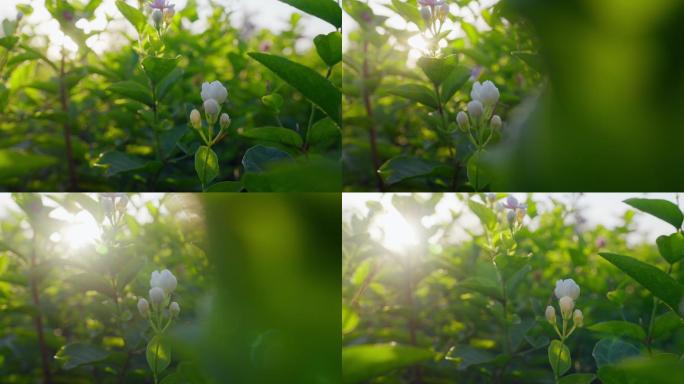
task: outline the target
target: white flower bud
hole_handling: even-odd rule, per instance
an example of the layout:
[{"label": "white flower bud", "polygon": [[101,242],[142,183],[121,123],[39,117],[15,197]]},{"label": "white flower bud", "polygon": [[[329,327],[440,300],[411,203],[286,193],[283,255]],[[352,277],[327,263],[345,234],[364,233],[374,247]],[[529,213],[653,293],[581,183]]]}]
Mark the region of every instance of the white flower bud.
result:
[{"label": "white flower bud", "polygon": [[432,13],[429,7],[425,6],[423,6],[422,8],[421,6],[420,13],[422,18],[425,22],[428,25],[432,23]]},{"label": "white flower bud", "polygon": [[472,100],[474,101],[469,102],[467,106],[468,112],[474,119],[478,119],[482,116],[484,112],[484,108],[482,103],[481,102],[477,100]]},{"label": "white flower bud", "polygon": [[190,121],[193,128],[199,130],[201,127],[201,116],[200,112],[196,109],[193,109],[190,114]]},{"label": "white flower bud", "polygon": [[572,315],[574,307],[575,304],[573,299],[572,298],[568,296],[563,296],[559,301],[559,306],[561,310],[562,317],[565,319],[569,319]]},{"label": "white flower bud", "polygon": [[231,120],[228,114],[227,113],[223,113],[220,118],[220,123],[221,129],[225,130],[226,129],[230,126],[231,122]]},{"label": "white flower bud", "polygon": [[450,9],[448,4],[444,3],[445,4],[438,5],[436,8],[437,18],[442,22],[444,22],[449,13]]},{"label": "white flower bud", "polygon": [[218,105],[224,103],[228,95],[227,89],[218,81],[215,81],[211,83],[206,82],[202,84],[201,96],[204,102],[210,99],[214,99]]},{"label": "white flower bud", "polygon": [[485,105],[489,106],[493,106],[499,101],[500,95],[498,88],[494,84],[493,82],[489,81],[485,81],[479,90],[479,96],[478,100]]},{"label": "white flower bud", "polygon": [[468,115],[464,112],[462,111],[457,114],[457,118],[456,119],[458,124],[461,129],[466,130],[468,129],[470,125]]},{"label": "white flower bud", "polygon": [[168,269],[164,269],[164,270],[160,272],[156,271],[152,272],[150,282],[151,287],[158,287],[162,289],[167,295],[173,292],[177,286],[177,279]]},{"label": "white flower bud", "polygon": [[552,324],[555,324],[556,322],[556,315],[555,308],[552,306],[547,306],[545,313],[545,316],[548,322]]},{"label": "white flower bud", "polygon": [[144,298],[140,298],[138,301],[137,306],[139,312],[143,318],[147,318],[149,315],[149,305],[148,301]]},{"label": "white flower bud", "polygon": [[213,125],[216,121],[220,108],[217,102],[213,99],[209,99],[204,102],[204,108],[207,119],[210,125]]},{"label": "white flower bud", "polygon": [[573,314],[573,321],[576,327],[581,327],[583,326],[583,314],[581,310],[576,308]]},{"label": "white flower bud", "polygon": [[172,301],[169,307],[169,310],[171,317],[176,317],[179,315],[180,311],[180,307],[178,303],[174,301],[173,303]]},{"label": "white flower bud", "polygon": [[502,126],[502,121],[499,115],[494,115],[491,120],[490,122],[490,126],[493,130],[497,130],[501,128]]},{"label": "white flower bud", "polygon": [[573,279],[567,279],[565,280],[561,279],[556,282],[556,286],[554,292],[557,298],[560,299],[565,296],[567,296],[576,301],[580,294],[580,287],[575,283]]},{"label": "white flower bud", "polygon": [[149,295],[150,301],[151,303],[156,306],[160,305],[163,301],[165,297],[164,291],[162,288],[158,287],[154,287],[149,291]]},{"label": "white flower bud", "polygon": [[156,28],[160,28],[159,27],[163,19],[163,13],[161,10],[157,9],[155,9],[152,13],[152,19],[154,23]]},{"label": "white flower bud", "polygon": [[167,8],[164,12],[164,19],[168,22],[172,19],[175,14],[175,10],[172,8]]}]

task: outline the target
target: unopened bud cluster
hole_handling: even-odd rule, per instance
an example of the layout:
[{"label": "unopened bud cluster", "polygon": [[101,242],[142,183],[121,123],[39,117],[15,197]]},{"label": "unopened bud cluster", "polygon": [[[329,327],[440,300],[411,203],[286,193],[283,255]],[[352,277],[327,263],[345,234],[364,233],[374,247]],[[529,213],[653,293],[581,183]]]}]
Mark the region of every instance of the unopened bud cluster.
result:
[{"label": "unopened bud cluster", "polygon": [[121,221],[126,212],[127,207],[129,203],[129,197],[124,193],[103,193],[99,195],[99,202],[105,217],[113,227],[117,227]]},{"label": "unopened bud cluster", "polygon": [[[231,119],[227,113],[221,113],[221,105],[226,101],[228,94],[227,90],[218,80],[211,83],[205,82],[202,86],[201,94],[207,127],[206,131],[203,127],[201,114],[197,109],[193,109],[190,114],[190,124],[200,135],[205,142],[207,146],[211,146],[222,139],[226,134],[231,123]],[[214,132],[214,126],[218,121],[220,130],[215,136]]]},{"label": "unopened bud cluster", "polygon": [[169,0],[155,0],[148,4],[148,6],[151,11],[150,17],[151,17],[153,25],[158,32],[166,28],[175,14],[175,5],[170,3]]},{"label": "unopened bud cluster", "polygon": [[471,94],[472,99],[467,106],[467,112],[461,111],[458,113],[456,118],[458,126],[462,132],[467,133],[470,140],[479,150],[488,144],[496,132],[502,130],[503,122],[500,116],[493,114],[500,97],[500,92],[493,82],[489,81],[485,81],[484,83],[474,82]]},{"label": "unopened bud cluster", "polygon": [[524,219],[527,214],[527,204],[521,203],[513,196],[508,196],[504,202],[498,205],[497,210],[501,212],[504,211],[506,212],[506,218],[510,226],[515,229],[519,229],[522,225]]},{"label": "unopened bud cluster", "polygon": [[149,291],[149,301],[143,297],[139,298],[137,305],[140,315],[144,318],[148,318],[152,327],[157,333],[162,333],[170,324],[173,318],[177,318],[180,312],[180,307],[178,303],[171,300],[171,296],[177,285],[177,278],[167,269],[163,269],[165,270],[152,272],[150,282],[151,289]]},{"label": "unopened bud cluster", "polygon": [[[575,308],[575,303],[580,294],[580,287],[575,283],[573,279],[561,279],[556,282],[556,286],[554,290],[554,294],[558,300],[558,305],[560,310],[562,323],[562,328],[559,330],[556,314],[556,309],[552,306],[548,306],[545,311],[545,316],[548,322],[553,325],[554,329],[560,337],[562,341],[566,339],[573,333],[576,328],[583,326],[583,314],[581,310]],[[568,325],[572,322],[572,328],[568,329]]]},{"label": "unopened bud cluster", "polygon": [[435,33],[438,31],[445,22],[450,10],[449,4],[446,3],[446,0],[419,0],[420,12],[422,18],[425,23],[426,27]]}]

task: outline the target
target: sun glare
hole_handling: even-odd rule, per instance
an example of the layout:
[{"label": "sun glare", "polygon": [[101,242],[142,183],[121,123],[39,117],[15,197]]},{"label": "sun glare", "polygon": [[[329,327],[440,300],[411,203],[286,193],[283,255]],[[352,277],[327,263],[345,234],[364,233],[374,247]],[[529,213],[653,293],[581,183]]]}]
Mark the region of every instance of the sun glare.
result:
[{"label": "sun glare", "polygon": [[94,243],[101,235],[99,227],[91,215],[84,211],[77,213],[70,221],[68,225],[63,228],[61,232],[61,240],[65,242],[71,249],[78,249]]},{"label": "sun glare", "polygon": [[415,230],[412,226],[402,215],[395,211],[390,211],[385,214],[376,218],[371,229],[371,237],[380,242],[384,247],[393,252],[399,253],[403,253],[413,246],[417,245],[419,240]]}]

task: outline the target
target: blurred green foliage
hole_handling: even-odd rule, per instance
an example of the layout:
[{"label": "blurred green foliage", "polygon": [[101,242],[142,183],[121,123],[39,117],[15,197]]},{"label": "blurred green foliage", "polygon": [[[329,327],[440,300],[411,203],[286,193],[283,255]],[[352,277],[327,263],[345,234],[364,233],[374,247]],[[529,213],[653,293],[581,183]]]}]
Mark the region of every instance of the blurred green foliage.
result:
[{"label": "blurred green foliage", "polygon": [[[564,341],[570,353],[563,357],[560,383],[592,383],[597,379],[608,384],[677,383],[684,368],[680,356],[684,346],[683,297],[684,277],[679,259],[671,259],[661,246],[646,242],[634,233],[638,220],[626,204],[621,224],[612,229],[587,224],[581,196],[563,203],[552,195],[528,194],[523,223],[507,218],[508,208],[497,208],[505,199],[503,194],[457,194],[458,203],[446,203],[446,194],[393,194],[390,207],[377,201],[366,202],[367,214],[353,213],[343,223],[343,281],[342,285],[343,381],[347,383],[485,383],[554,383],[554,376],[549,362],[559,354],[551,353],[550,340],[558,337],[545,317],[545,307],[556,304],[554,290],[557,280],[571,278],[582,288],[575,305],[584,313],[584,326]],[[625,202],[658,218],[681,215],[679,207],[667,201],[634,199]],[[398,220],[405,220],[420,241],[394,249],[383,241],[384,233],[391,233]],[[672,234],[660,238],[678,237],[682,235],[681,221]],[[385,218],[389,209],[398,211],[402,217]],[[393,242],[403,239],[395,233]],[[669,369],[669,376],[659,371]],[[684,258],[684,247],[678,250]]]}]

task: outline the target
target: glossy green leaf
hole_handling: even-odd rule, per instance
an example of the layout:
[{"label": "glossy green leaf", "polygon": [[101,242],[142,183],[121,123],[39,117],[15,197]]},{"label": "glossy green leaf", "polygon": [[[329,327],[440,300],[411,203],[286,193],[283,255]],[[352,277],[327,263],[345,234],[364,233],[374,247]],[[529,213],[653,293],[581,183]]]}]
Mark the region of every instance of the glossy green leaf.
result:
[{"label": "glossy green leaf", "polygon": [[619,255],[611,253],[600,253],[600,255],[631,277],[654,295],[670,306],[673,310],[677,311],[680,303],[684,294],[684,287],[663,271],[649,264],[644,263],[631,257]]},{"label": "glossy green leaf", "polygon": [[259,141],[276,143],[299,149],[303,146],[303,141],[300,135],[293,130],[281,127],[260,127],[245,130],[241,134],[242,137]]},{"label": "glossy green leaf", "polygon": [[122,14],[133,26],[139,34],[142,34],[147,24],[147,19],[143,13],[138,9],[129,5],[123,0],[117,0],[116,5],[119,10]]},{"label": "glossy green leaf", "polygon": [[374,345],[356,345],[342,348],[342,374],[344,383],[359,383],[372,378],[380,374],[398,369],[409,367],[420,362],[432,359],[436,355],[431,350],[409,346],[405,346],[394,344],[376,344]]},{"label": "glossy green leaf", "polygon": [[68,370],[81,366],[92,364],[105,360],[109,356],[109,352],[98,347],[83,343],[74,343],[63,346],[55,355],[55,359],[61,361],[63,364],[63,369]]},{"label": "glossy green leaf", "polygon": [[392,158],[382,165],[378,171],[385,183],[389,185],[419,177],[425,177],[446,172],[450,169],[439,162],[421,159],[416,157],[402,155]]},{"label": "glossy green leaf", "polygon": [[245,169],[245,172],[256,173],[266,171],[274,164],[284,161],[289,161],[293,159],[287,152],[274,148],[257,145],[257,146],[250,148],[245,154],[243,158],[242,163]]},{"label": "glossy green leaf", "polygon": [[642,327],[633,323],[625,321],[606,321],[590,325],[587,329],[595,332],[612,336],[619,336],[629,338],[640,341],[644,341],[646,338],[646,333]]},{"label": "glossy green leaf", "polygon": [[551,366],[553,371],[557,376],[561,376],[568,371],[571,365],[571,357],[570,352],[567,346],[562,343],[559,340],[553,339],[549,345],[548,350],[548,361]]},{"label": "glossy green leaf", "polygon": [[316,148],[321,150],[335,145],[339,147],[342,133],[340,129],[331,118],[326,118],[315,123],[307,132],[307,143],[310,148]]},{"label": "glossy green leaf", "polygon": [[170,58],[147,56],[142,62],[142,66],[143,70],[152,83],[153,84],[158,84],[176,68],[178,64],[179,58]]},{"label": "glossy green leaf", "polygon": [[667,222],[674,226],[676,229],[680,229],[684,220],[684,215],[676,204],[666,200],[656,199],[636,198],[633,198],[623,201],[627,204],[641,211],[649,214]]},{"label": "glossy green leaf", "polygon": [[149,342],[146,349],[146,357],[150,369],[158,374],[164,371],[169,365],[171,361],[171,354],[170,343],[157,334]]},{"label": "glossy green leaf", "polygon": [[290,5],[304,12],[317,17],[331,24],[339,29],[342,28],[342,13],[341,9],[335,0],[279,0],[282,2]]},{"label": "glossy green leaf", "polygon": [[310,68],[282,57],[263,53],[252,52],[248,55],[271,70],[283,80],[300,92],[310,101],[319,107],[340,125],[341,120],[341,94],[340,90],[324,77],[317,72]]},{"label": "glossy green leaf", "polygon": [[396,86],[388,88],[387,92],[392,95],[398,96],[404,98],[417,102],[434,109],[438,109],[438,103],[434,91],[422,85],[416,84],[404,84]]},{"label": "glossy green leaf", "polygon": [[173,86],[179,82],[184,75],[184,71],[180,68],[176,68],[172,71],[157,84],[156,89],[157,97],[158,101],[163,99],[173,87]]},{"label": "glossy green leaf", "polygon": [[211,148],[204,146],[200,146],[195,153],[195,170],[203,186],[208,186],[219,174],[220,169],[219,168],[218,158],[215,152]]},{"label": "glossy green leaf", "polygon": [[599,368],[605,365],[615,364],[629,357],[638,356],[640,352],[636,346],[616,338],[609,338],[607,339],[601,339],[594,347],[592,354],[596,363]]},{"label": "glossy green leaf", "polygon": [[332,67],[337,64],[342,60],[342,41],[341,32],[335,31],[326,35],[320,34],[314,38],[314,43],[317,51],[322,60],[330,67]]},{"label": "glossy green leaf", "polygon": [[456,66],[448,76],[444,80],[441,85],[441,93],[440,95],[443,103],[449,102],[456,92],[462,88],[467,82],[471,76],[471,72],[468,68],[461,66]]},{"label": "glossy green leaf", "polygon": [[141,84],[137,82],[129,80],[112,84],[108,89],[111,92],[117,95],[133,100],[140,102],[149,106],[153,106],[153,101],[152,96],[150,90]]},{"label": "glossy green leaf", "polygon": [[665,235],[659,236],[656,241],[661,256],[671,264],[673,264],[683,259],[684,257],[684,236],[681,232],[677,232],[669,236]]},{"label": "glossy green leaf", "polygon": [[417,63],[418,66],[430,80],[434,84],[439,86],[448,78],[457,67],[457,56],[455,55],[444,57],[427,57],[425,56],[420,58]]},{"label": "glossy green leaf", "polygon": [[107,175],[110,176],[121,173],[139,170],[144,168],[148,165],[143,159],[117,151],[110,151],[101,155],[96,164],[98,166],[107,168]]}]

